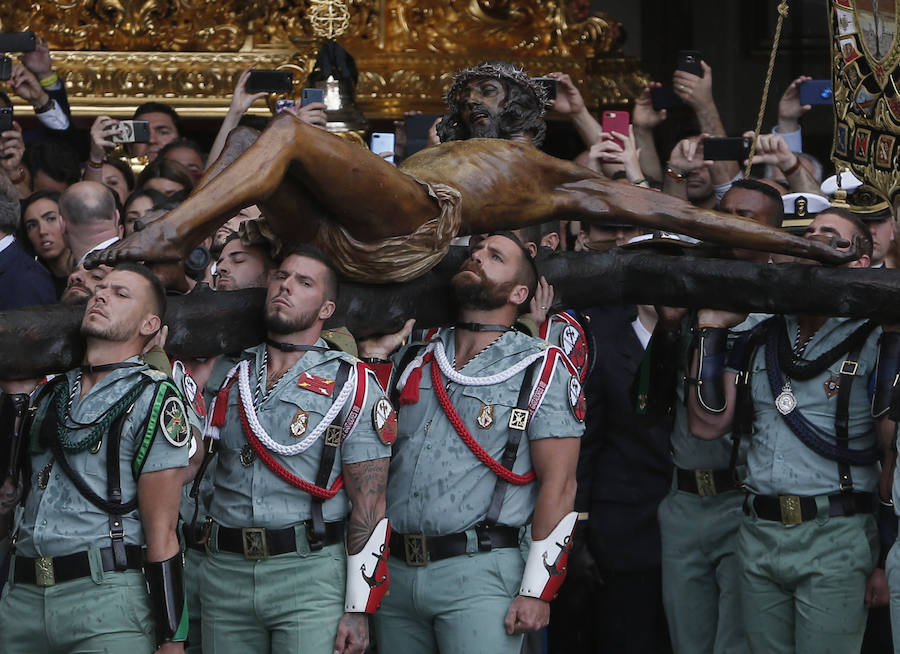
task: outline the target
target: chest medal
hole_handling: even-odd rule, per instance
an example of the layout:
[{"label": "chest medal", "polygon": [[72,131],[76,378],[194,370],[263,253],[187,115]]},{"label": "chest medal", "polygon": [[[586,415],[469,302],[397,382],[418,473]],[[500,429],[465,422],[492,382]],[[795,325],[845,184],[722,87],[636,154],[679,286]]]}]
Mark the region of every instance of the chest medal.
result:
[{"label": "chest medal", "polygon": [[309,419],[309,412],[302,409],[300,409],[292,420],[289,427],[291,435],[298,439],[303,437],[306,433]]},{"label": "chest medal", "polygon": [[476,423],[479,428],[486,430],[491,428],[494,423],[494,405],[483,404],[476,418]]},{"label": "chest medal", "polygon": [[775,400],[775,404],[776,408],[782,415],[786,415],[792,412],[797,406],[797,401],[794,395],[789,381],[786,381],[781,391]]},{"label": "chest medal", "polygon": [[840,377],[836,374],[832,372],[829,377],[824,383],[824,388],[827,398],[830,399],[836,395],[840,387]]},{"label": "chest medal", "polygon": [[242,447],[240,454],[240,462],[242,466],[246,467],[250,467],[256,459],[256,454],[251,445],[248,443]]}]

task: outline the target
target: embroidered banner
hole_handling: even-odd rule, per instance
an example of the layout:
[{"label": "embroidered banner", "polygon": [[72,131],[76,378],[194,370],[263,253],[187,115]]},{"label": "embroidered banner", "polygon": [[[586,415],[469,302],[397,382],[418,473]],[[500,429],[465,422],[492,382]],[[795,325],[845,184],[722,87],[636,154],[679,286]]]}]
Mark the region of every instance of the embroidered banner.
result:
[{"label": "embroidered banner", "polygon": [[900,0],[830,0],[829,17],[832,42],[832,83],[834,91],[835,126],[832,156],[837,167],[845,166],[892,203],[900,190],[900,178],[896,173],[900,159],[900,42],[897,36],[900,19]]}]

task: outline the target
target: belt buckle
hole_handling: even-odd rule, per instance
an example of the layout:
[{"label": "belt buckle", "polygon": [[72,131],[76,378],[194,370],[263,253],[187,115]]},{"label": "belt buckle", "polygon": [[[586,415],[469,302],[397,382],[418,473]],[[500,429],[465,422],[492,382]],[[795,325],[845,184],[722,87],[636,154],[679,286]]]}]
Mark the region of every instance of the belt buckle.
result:
[{"label": "belt buckle", "polygon": [[404,545],[405,561],[407,565],[417,567],[427,566],[427,559],[426,538],[424,534],[403,534]]},{"label": "belt buckle", "polygon": [[34,559],[35,582],[38,587],[48,587],[56,585],[53,557],[42,556]]},{"label": "belt buckle", "polygon": [[840,374],[845,375],[855,375],[858,369],[858,362],[847,360],[842,362],[840,369]]},{"label": "belt buckle", "polygon": [[781,522],[786,525],[799,524],[803,522],[800,500],[799,496],[793,495],[787,495],[785,496],[779,496],[779,500],[781,516]]},{"label": "belt buckle", "polygon": [[698,495],[702,497],[715,496],[717,493],[713,471],[711,470],[695,470],[694,472]]},{"label": "belt buckle", "polygon": [[265,528],[241,528],[243,551],[244,556],[247,560],[256,561],[268,558],[268,549]]}]

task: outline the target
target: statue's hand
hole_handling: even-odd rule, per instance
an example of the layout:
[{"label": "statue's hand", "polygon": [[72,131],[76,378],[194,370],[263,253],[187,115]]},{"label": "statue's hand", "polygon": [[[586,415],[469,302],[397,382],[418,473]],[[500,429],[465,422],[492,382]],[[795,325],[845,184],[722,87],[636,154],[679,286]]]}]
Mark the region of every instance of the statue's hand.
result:
[{"label": "statue's hand", "polygon": [[415,324],[415,319],[409,319],[405,323],[402,329],[394,334],[390,334],[372,337],[357,342],[360,358],[371,358],[388,359],[393,352],[404,344],[409,337]]},{"label": "statue's hand", "polygon": [[832,236],[811,235],[806,237],[810,242],[808,254],[808,258],[828,264],[838,265],[850,263],[860,258],[860,254],[856,238],[851,242]]}]

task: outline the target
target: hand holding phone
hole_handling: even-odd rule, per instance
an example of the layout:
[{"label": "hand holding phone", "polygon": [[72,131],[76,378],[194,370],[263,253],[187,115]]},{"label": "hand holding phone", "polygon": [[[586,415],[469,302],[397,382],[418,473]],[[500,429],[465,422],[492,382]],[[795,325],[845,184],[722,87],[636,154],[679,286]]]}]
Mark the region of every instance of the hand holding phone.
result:
[{"label": "hand holding phone", "polygon": [[833,104],[833,94],[830,80],[810,80],[800,84],[800,105],[829,105]]},{"label": "hand holding phone", "polygon": [[676,70],[687,72],[701,78],[705,76],[701,64],[702,57],[699,51],[687,50],[683,50],[678,53]]},{"label": "hand holding phone", "polygon": [[116,125],[120,130],[118,134],[113,134],[110,139],[113,143],[145,143],[149,142],[150,135],[149,122],[141,120],[122,120]]},{"label": "hand holding phone", "polygon": [[[616,133],[625,135],[629,134],[630,117],[629,113],[624,111],[604,111],[602,117],[602,131],[608,133]],[[626,147],[620,138],[612,138],[616,144],[623,149]]]},{"label": "hand holding phone", "polygon": [[372,152],[380,156],[387,152],[392,154],[388,157],[384,157],[387,162],[394,163],[395,133],[383,133],[375,132],[371,134],[370,143],[370,148]]},{"label": "hand holding phone", "polygon": [[324,89],[314,88],[303,88],[301,92],[301,107],[304,107],[312,103],[324,103]]},{"label": "hand holding phone", "polygon": [[751,139],[747,137],[716,137],[703,139],[703,156],[704,160],[720,161],[735,161],[744,162],[749,156]]},{"label": "hand holding phone", "polygon": [[245,88],[248,93],[253,94],[262,92],[277,93],[286,93],[291,91],[293,87],[293,72],[289,70],[251,70],[246,83]]}]

